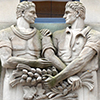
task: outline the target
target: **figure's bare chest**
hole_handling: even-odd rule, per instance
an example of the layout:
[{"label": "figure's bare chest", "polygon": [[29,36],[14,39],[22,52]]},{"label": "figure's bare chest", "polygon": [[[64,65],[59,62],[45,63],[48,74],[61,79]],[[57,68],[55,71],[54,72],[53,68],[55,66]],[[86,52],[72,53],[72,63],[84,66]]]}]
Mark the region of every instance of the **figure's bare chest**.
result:
[{"label": "figure's bare chest", "polygon": [[13,53],[13,55],[17,55],[15,56],[26,54],[35,55],[39,56],[41,48],[41,43],[40,39],[36,36],[37,37],[33,37],[27,40],[17,37],[19,36],[14,35],[13,37],[12,35],[11,42]]}]

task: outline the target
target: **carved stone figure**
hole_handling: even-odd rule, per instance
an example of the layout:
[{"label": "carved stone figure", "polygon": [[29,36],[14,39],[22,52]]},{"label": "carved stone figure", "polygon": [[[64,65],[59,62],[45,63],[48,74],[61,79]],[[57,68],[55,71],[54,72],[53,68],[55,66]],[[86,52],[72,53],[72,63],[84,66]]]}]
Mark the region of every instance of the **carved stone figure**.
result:
[{"label": "carved stone figure", "polygon": [[[59,72],[57,75],[53,76],[49,75],[49,76],[45,81],[47,85],[51,88],[52,93],[54,93],[54,95],[50,97],[54,100],[57,98],[61,97],[63,98],[59,100],[62,100],[66,98],[66,100],[98,100],[98,88],[97,81],[98,81],[97,77],[98,61],[98,57],[100,50],[100,32],[97,31],[90,28],[92,27],[88,26],[85,26],[84,22],[85,16],[85,7],[80,2],[76,1],[74,2],[68,2],[65,7],[65,13],[63,17],[65,18],[66,22],[66,24],[69,24],[70,26],[63,30],[59,30],[53,33],[52,39],[51,41],[51,37],[49,35],[51,34],[49,30],[45,29],[41,30],[41,32],[44,36],[43,40],[42,38],[43,51],[43,55],[57,68]],[[68,96],[69,98],[69,99],[67,98]],[[53,39],[53,44],[52,42]],[[54,48],[53,46],[54,44]]]},{"label": "carved stone figure", "polygon": [[[17,15],[17,24],[10,27],[6,29],[1,30],[0,33],[0,52],[1,62],[3,67],[5,71],[3,86],[3,96],[2,100],[21,100],[25,99],[26,100],[30,100],[33,98],[37,91],[35,87],[32,87],[32,86],[36,84],[37,88],[38,89],[40,88],[41,93],[39,91],[38,94],[39,95],[43,93],[45,92],[41,90],[41,85],[42,84],[38,85],[37,84],[38,83],[42,80],[41,75],[41,69],[38,68],[41,68],[50,66],[50,63],[45,59],[40,58],[41,56],[41,39],[40,32],[34,27],[30,27],[30,24],[33,24],[35,19],[36,18],[37,18],[35,7],[35,4],[31,2],[27,2],[25,1],[18,4],[16,13]],[[31,87],[29,87],[30,85]],[[32,89],[32,93],[31,91]]]}]

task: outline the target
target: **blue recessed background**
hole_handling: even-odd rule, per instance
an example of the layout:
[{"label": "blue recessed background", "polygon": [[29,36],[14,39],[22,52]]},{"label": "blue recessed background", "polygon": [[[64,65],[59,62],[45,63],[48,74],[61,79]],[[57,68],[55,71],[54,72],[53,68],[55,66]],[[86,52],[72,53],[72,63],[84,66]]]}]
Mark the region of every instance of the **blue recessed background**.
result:
[{"label": "blue recessed background", "polygon": [[63,18],[36,18],[35,21],[35,23],[65,23],[65,19]]}]

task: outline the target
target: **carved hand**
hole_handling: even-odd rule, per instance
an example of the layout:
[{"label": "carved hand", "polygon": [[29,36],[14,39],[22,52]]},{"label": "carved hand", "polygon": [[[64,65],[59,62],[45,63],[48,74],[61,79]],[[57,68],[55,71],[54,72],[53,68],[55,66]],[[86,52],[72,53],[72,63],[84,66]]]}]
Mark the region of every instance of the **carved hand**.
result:
[{"label": "carved hand", "polygon": [[77,76],[70,76],[72,77],[68,78],[68,82],[72,85],[72,90],[78,89],[82,84],[81,79]]},{"label": "carved hand", "polygon": [[52,33],[51,34],[50,30],[46,29],[41,29],[40,32],[43,36],[50,36]]},{"label": "carved hand", "polygon": [[50,88],[54,87],[56,84],[56,82],[55,77],[54,77],[50,75],[46,75],[49,76],[45,81],[45,83],[44,84]]}]

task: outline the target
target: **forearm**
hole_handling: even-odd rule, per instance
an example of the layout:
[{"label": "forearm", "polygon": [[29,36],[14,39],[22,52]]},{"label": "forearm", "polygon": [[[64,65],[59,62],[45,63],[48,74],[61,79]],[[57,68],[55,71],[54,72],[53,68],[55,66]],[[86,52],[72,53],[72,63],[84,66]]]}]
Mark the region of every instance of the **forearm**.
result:
[{"label": "forearm", "polygon": [[55,78],[57,82],[57,83],[71,76],[76,74],[77,73],[82,70],[83,66],[84,68],[86,64],[95,56],[96,52],[96,51],[90,48],[86,48],[80,55],[79,57],[78,57],[74,60],[63,70],[58,74],[55,76]]},{"label": "forearm", "polygon": [[79,59],[81,58],[77,58],[77,59],[68,65],[68,66],[55,76],[55,78],[57,82],[57,83],[62,81],[63,80],[70,77],[71,76],[77,73],[82,69],[85,64],[82,60]]},{"label": "forearm", "polygon": [[3,63],[2,62],[2,66],[5,68],[12,68],[10,69],[14,68],[12,69],[16,68],[17,64],[12,64],[7,61]]},{"label": "forearm", "polygon": [[1,63],[4,68],[16,68],[16,67],[19,63],[29,65],[30,67],[34,67],[38,68],[36,67],[41,68],[45,68],[51,66],[51,63],[45,59],[27,59],[27,57],[23,58],[19,57],[16,57],[12,56],[12,50],[10,48],[6,47],[2,47],[1,49],[0,47],[0,51]]},{"label": "forearm", "polygon": [[61,71],[62,70],[67,66],[55,55],[53,50],[51,49],[47,49],[44,54],[44,55],[52,64],[54,66],[59,70]]},{"label": "forearm", "polygon": [[13,64],[8,62],[8,60],[12,57],[11,53],[12,55],[12,51],[11,48],[7,47],[4,47],[0,48],[0,54],[1,60],[0,58],[2,67],[7,68],[15,68],[16,66],[17,65],[13,63]]},{"label": "forearm", "polygon": [[17,57],[11,57],[8,59],[8,63],[14,65],[16,65],[20,63],[23,64],[29,65],[30,67],[41,68],[45,68],[52,65],[51,64],[50,62],[49,62],[45,59],[40,59],[42,58],[36,59],[29,59]]},{"label": "forearm", "polygon": [[16,64],[16,65],[20,63],[27,64],[28,62],[28,60],[24,58],[18,57],[11,57],[6,61],[10,64]]},{"label": "forearm", "polygon": [[[22,60],[18,57],[11,57],[13,56],[10,57],[6,60],[3,62],[2,61],[2,66],[5,68],[16,68],[16,67],[18,63],[22,63],[24,61]],[[18,58],[19,58],[19,59],[18,60]]]}]

